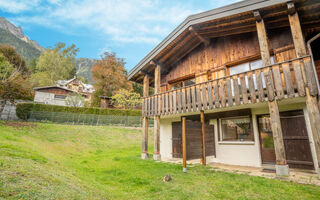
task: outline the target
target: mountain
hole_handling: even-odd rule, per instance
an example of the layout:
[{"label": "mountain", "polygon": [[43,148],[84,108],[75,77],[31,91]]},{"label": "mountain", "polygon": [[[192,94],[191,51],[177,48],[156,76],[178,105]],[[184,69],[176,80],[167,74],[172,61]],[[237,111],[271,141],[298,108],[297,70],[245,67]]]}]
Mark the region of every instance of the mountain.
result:
[{"label": "mountain", "polygon": [[24,34],[21,28],[22,27],[17,27],[4,18],[0,16],[0,43],[3,44],[9,44],[14,47],[15,47],[16,50],[26,61],[28,63],[33,59],[39,57],[41,52],[44,49],[35,41],[31,40],[26,36]]},{"label": "mountain", "polygon": [[[33,58],[37,58],[41,55],[41,51],[45,49],[39,45],[36,41],[32,40],[25,36],[21,27],[17,27],[5,18],[0,17],[0,44],[9,44],[14,47],[15,47],[17,52],[29,63]],[[76,58],[76,72],[78,76],[82,76],[86,78],[90,83],[92,79],[91,69],[96,61],[95,59],[81,58]]]},{"label": "mountain", "polygon": [[17,27],[10,22],[6,19],[4,17],[0,17],[0,28],[1,28],[8,31],[14,35],[21,40],[31,45],[35,48],[41,51],[45,49],[39,45],[37,41],[31,40],[26,36],[24,34],[21,27]]},{"label": "mountain", "polygon": [[28,64],[33,58],[38,58],[40,55],[40,51],[34,47],[30,44],[25,42],[18,38],[10,32],[6,30],[0,28],[0,43],[3,44],[9,44],[14,47],[19,54],[21,56],[25,59]]},{"label": "mountain", "polygon": [[81,76],[85,77],[90,83],[92,80],[92,76],[91,69],[95,63],[96,61],[95,59],[83,58],[76,58],[76,70],[77,76]]}]

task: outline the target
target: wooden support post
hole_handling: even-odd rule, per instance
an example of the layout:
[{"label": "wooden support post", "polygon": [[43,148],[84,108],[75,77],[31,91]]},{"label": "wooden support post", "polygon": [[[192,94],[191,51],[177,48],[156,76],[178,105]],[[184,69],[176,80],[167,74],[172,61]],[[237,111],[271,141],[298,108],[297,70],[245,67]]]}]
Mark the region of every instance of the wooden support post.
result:
[{"label": "wooden support post", "polygon": [[[154,117],[154,154],[153,156],[154,160],[161,160],[160,149],[160,116],[158,115]],[[161,72],[161,68],[159,64],[156,64],[154,75],[155,79],[154,88],[155,94],[159,94],[160,92],[160,82]],[[159,101],[158,104],[160,103]],[[160,105],[155,105],[158,106]]]},{"label": "wooden support post", "polygon": [[206,153],[205,138],[205,124],[204,111],[201,111],[200,114],[202,129],[202,165],[206,165]]},{"label": "wooden support post", "polygon": [[[275,152],[276,156],[276,171],[277,175],[289,175],[289,169],[286,160],[285,150],[282,130],[278,105],[276,100],[273,100],[268,102],[269,110],[272,124],[271,125],[273,135]],[[257,33],[259,42],[260,50],[263,66],[267,66],[271,64],[270,57],[268,41],[267,34],[263,18],[261,16],[259,11],[254,11],[254,15],[256,19],[256,21]]]},{"label": "wooden support post", "polygon": [[[316,153],[318,169],[318,174],[320,179],[320,123],[320,117],[319,108],[317,104],[317,97],[315,96],[310,95],[310,91],[308,86],[305,83],[306,97],[306,105],[310,122]],[[306,55],[307,55],[307,51],[299,19],[298,13],[297,13],[293,2],[290,2],[286,5],[288,5],[289,14],[288,16],[290,24],[291,31],[294,44],[297,57],[302,57]],[[302,75],[304,79],[304,82],[307,83],[306,76],[305,68],[303,67],[301,71],[302,71]]]},{"label": "wooden support post", "polygon": [[284,144],[283,139],[282,130],[279,112],[278,105],[276,100],[269,102],[269,109],[271,121],[271,127],[273,135],[275,152],[276,156],[276,164],[279,165],[285,165],[287,164],[286,159]]},{"label": "wooden support post", "polygon": [[[143,116],[142,131],[142,150],[142,156],[141,154],[142,159],[147,159],[148,157],[148,117]],[[143,87],[143,91],[144,97],[150,96],[149,95],[149,77],[150,76],[146,75],[144,77]]]},{"label": "wooden support post", "polygon": [[183,172],[187,172],[186,163],[186,117],[182,117],[182,146],[183,162]]}]

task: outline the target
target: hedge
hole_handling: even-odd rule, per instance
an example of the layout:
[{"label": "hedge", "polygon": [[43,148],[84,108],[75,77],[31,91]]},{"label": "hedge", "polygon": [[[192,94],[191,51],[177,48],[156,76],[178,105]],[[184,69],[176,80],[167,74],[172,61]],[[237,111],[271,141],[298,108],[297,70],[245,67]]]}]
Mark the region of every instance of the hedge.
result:
[{"label": "hedge", "polygon": [[134,110],[112,109],[99,108],[85,107],[69,107],[65,106],[49,105],[45,104],[25,103],[18,103],[16,107],[16,114],[19,118],[23,120],[27,120],[30,117],[31,111],[53,112],[63,112],[72,113],[85,114],[106,115],[127,116],[141,116],[141,111],[139,110]]}]

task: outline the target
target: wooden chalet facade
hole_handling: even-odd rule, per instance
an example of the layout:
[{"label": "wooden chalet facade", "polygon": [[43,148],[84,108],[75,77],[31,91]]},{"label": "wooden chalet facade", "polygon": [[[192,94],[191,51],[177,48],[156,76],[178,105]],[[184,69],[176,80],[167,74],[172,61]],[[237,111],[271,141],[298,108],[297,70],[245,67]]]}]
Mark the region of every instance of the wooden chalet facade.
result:
[{"label": "wooden chalet facade", "polygon": [[[142,110],[143,120],[142,158],[148,158],[148,118],[154,118],[154,159],[163,160],[182,159],[185,170],[187,160],[200,161],[204,164],[210,162],[259,167],[274,165],[278,175],[285,175],[289,173],[289,167],[309,169],[319,172],[320,154],[320,117],[318,103],[319,94],[320,54],[320,0],[247,0],[202,13],[190,16],[129,72],[129,79],[144,84],[143,106]],[[154,87],[155,94],[148,94],[150,85]]]}]

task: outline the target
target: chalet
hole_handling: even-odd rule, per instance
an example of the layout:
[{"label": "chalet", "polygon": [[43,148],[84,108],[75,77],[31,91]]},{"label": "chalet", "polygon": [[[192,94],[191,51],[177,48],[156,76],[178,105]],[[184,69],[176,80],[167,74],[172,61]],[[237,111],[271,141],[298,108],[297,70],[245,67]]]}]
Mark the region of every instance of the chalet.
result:
[{"label": "chalet", "polygon": [[[186,162],[219,163],[244,166],[273,167],[278,175],[288,175],[290,168],[301,168],[319,172],[320,154],[320,118],[318,105],[320,64],[320,0],[247,0],[191,16],[186,19],[128,73],[128,79],[144,84],[144,91],[142,115],[143,119],[142,158],[148,158],[148,118],[154,118],[154,147],[153,158],[157,160],[182,160],[184,172],[186,168]],[[149,86],[155,87],[155,94],[149,94]]]},{"label": "chalet", "polygon": [[85,84],[80,80],[76,77],[72,78],[74,79],[66,80],[58,80],[56,85],[43,87],[37,87],[33,89],[35,91],[35,95],[34,100],[36,103],[40,103],[65,106],[66,104],[65,100],[68,95],[72,95],[77,93],[82,95],[89,104],[90,102],[92,97],[95,90],[94,90],[93,86],[89,84]]}]

